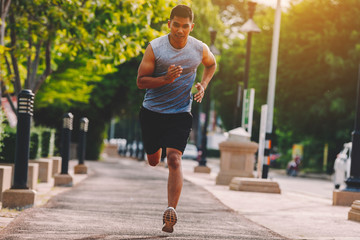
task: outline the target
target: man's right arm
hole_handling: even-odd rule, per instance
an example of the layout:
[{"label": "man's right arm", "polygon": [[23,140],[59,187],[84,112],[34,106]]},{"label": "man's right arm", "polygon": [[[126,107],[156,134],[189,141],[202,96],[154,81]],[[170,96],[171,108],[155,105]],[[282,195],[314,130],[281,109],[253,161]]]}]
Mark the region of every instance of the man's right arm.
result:
[{"label": "man's right arm", "polygon": [[147,89],[160,87],[166,84],[173,82],[176,78],[180,76],[182,70],[181,66],[177,66],[173,65],[169,66],[168,71],[165,75],[158,77],[152,77],[155,69],[155,56],[152,48],[150,44],[149,44],[145,51],[143,58],[138,69],[137,83],[138,89]]}]

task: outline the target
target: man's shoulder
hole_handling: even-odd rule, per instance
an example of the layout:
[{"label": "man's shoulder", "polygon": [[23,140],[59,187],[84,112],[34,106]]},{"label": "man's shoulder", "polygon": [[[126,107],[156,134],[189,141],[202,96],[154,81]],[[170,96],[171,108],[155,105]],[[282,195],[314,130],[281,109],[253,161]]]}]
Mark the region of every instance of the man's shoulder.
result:
[{"label": "man's shoulder", "polygon": [[204,44],[202,41],[194,37],[190,36],[189,35],[188,40],[191,44],[194,47],[200,51],[202,51]]},{"label": "man's shoulder", "polygon": [[189,35],[188,38],[189,40],[197,44],[202,45],[204,44],[202,41],[194,37]]},{"label": "man's shoulder", "polygon": [[151,41],[150,42],[151,45],[154,45],[165,41],[168,36],[166,35],[159,37],[154,39]]},{"label": "man's shoulder", "polygon": [[200,40],[194,37],[190,36],[188,38],[189,43],[190,41],[190,45],[193,49],[195,46],[195,49],[198,49],[196,50],[202,53],[204,45],[204,43]]}]

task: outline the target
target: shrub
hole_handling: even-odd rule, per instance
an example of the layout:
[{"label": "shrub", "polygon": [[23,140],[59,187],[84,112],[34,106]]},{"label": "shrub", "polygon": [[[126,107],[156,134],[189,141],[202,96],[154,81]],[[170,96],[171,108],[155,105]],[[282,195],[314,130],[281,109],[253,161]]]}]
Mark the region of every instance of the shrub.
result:
[{"label": "shrub", "polygon": [[6,123],[5,125],[4,121],[5,123],[5,116],[4,112],[0,109],[0,151],[1,153],[2,148],[4,145],[3,140],[6,135],[5,130]]},{"label": "shrub", "polygon": [[53,155],[54,149],[54,142],[55,132],[53,129],[47,128],[42,128],[41,137],[41,152],[40,156],[45,158]]},{"label": "shrub", "polygon": [[38,131],[31,131],[30,136],[30,151],[29,158],[32,159],[37,159],[39,150],[40,143],[39,145],[40,139],[40,133],[39,135]]},{"label": "shrub", "polygon": [[53,155],[54,149],[54,139],[55,131],[54,129],[38,126],[36,127],[32,127],[31,129],[30,142],[30,154],[29,158],[31,159],[35,159],[41,157],[45,157],[45,158]]},{"label": "shrub", "polygon": [[3,146],[0,152],[0,158],[1,162],[8,163],[14,163],[15,161],[16,138],[16,129],[11,127],[7,125],[4,128],[2,144],[3,144]]}]

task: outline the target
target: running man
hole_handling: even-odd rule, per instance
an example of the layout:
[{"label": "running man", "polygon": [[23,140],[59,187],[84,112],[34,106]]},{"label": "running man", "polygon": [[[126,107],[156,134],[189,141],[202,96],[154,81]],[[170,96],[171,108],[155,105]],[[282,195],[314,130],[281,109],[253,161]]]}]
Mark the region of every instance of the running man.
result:
[{"label": "running man", "polygon": [[168,206],[163,215],[163,231],[172,233],[177,220],[176,208],[183,185],[181,162],[182,155],[188,140],[192,125],[191,105],[192,99],[191,89],[194,83],[198,66],[202,63],[205,67],[201,82],[195,85],[197,92],[193,97],[199,104],[204,96],[205,91],[216,69],[216,60],[207,45],[188,35],[194,28],[192,9],[187,6],[179,5],[172,9],[168,26],[170,30],[170,34],[157,38],[150,42],[146,49],[138,70],[137,85],[139,89],[147,89],[139,115],[141,125],[143,142],[149,164],[154,167],[159,163],[162,153],[162,149],[166,149],[167,162],[169,170],[168,183]]}]

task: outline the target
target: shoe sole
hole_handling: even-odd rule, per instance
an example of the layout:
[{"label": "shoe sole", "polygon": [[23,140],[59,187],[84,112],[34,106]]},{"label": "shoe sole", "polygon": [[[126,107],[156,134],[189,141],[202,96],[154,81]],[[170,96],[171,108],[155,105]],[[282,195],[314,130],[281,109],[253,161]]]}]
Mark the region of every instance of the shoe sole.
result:
[{"label": "shoe sole", "polygon": [[173,226],[176,224],[177,220],[177,216],[175,211],[171,209],[167,209],[164,213],[163,215],[163,219],[164,225],[162,229],[162,231],[170,233],[174,232],[173,231]]}]

